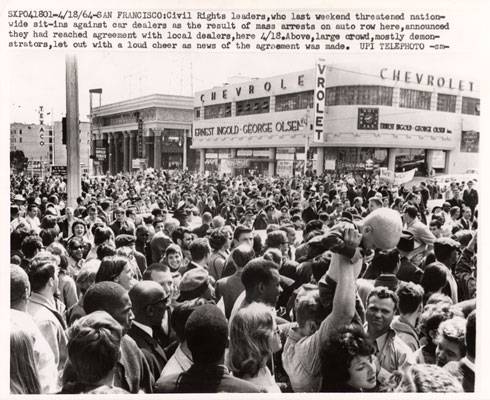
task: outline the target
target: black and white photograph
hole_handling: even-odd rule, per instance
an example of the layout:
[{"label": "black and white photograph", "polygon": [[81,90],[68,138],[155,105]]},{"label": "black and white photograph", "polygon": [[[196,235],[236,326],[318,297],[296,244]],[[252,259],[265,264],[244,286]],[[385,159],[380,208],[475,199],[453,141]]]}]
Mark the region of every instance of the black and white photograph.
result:
[{"label": "black and white photograph", "polygon": [[367,4],[264,7],[185,5],[77,5],[18,6],[12,1],[1,11],[4,60],[2,122],[9,133],[9,179],[3,174],[11,230],[4,241],[10,260],[10,281],[3,271],[5,329],[2,386],[6,394],[201,394],[224,393],[374,393],[385,397],[406,393],[455,393],[475,399],[489,390],[485,377],[485,282],[485,218],[485,134],[481,135],[480,104],[485,88],[479,42],[470,43],[462,25],[485,8],[476,0],[473,10],[437,9],[370,8]]}]

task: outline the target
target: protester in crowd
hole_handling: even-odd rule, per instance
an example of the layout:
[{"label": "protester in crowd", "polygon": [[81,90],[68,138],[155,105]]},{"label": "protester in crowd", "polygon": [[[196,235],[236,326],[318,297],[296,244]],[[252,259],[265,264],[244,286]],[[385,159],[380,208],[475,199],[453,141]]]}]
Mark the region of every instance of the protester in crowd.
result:
[{"label": "protester in crowd", "polygon": [[136,283],[134,271],[129,264],[129,260],[127,258],[120,256],[114,256],[110,257],[105,257],[102,261],[99,267],[95,278],[95,282],[112,281],[119,284],[127,290],[130,290]]},{"label": "protester in crowd", "polygon": [[[118,322],[122,329],[123,335],[121,340],[120,353],[120,357],[117,361],[118,365],[115,370],[114,379],[114,385],[123,389],[131,393],[136,393],[143,391],[151,394],[154,381],[150,368],[143,354],[134,341],[127,333],[131,327],[134,316],[131,301],[127,292],[122,286],[114,282],[103,281],[95,284],[85,293],[83,306],[87,315],[95,311],[106,311]],[[63,376],[64,386],[68,383],[77,381],[76,374],[76,368],[69,362],[66,367]]]},{"label": "protester in crowd", "polygon": [[20,265],[23,269],[29,272],[31,265],[32,260],[38,252],[40,252],[43,248],[42,239],[38,235],[34,234],[28,234],[22,239],[21,246],[21,251],[23,256]]},{"label": "protester in crowd", "polygon": [[117,207],[114,211],[114,217],[115,221],[109,226],[114,233],[115,238],[120,234],[129,234],[134,235],[135,231],[135,227],[133,222],[131,219],[127,218],[125,209],[121,207]]},{"label": "protester in crowd", "polygon": [[469,180],[467,183],[467,188],[464,189],[463,194],[463,200],[464,204],[470,208],[472,212],[472,215],[474,215],[476,206],[478,205],[479,201],[478,195],[478,191],[474,188],[474,184],[473,180]]},{"label": "protester in crowd", "polygon": [[376,377],[378,372],[374,354],[374,349],[364,331],[359,326],[355,325],[340,330],[327,341],[322,352],[322,379],[321,392],[360,392],[374,389],[378,383]]},{"label": "protester in crowd", "polygon": [[400,314],[399,316],[395,316],[391,324],[392,329],[396,332],[397,336],[403,340],[414,353],[420,346],[419,336],[417,330],[417,323],[423,310],[423,300],[424,292],[422,287],[412,282],[402,283],[396,291],[399,301],[398,307]]},{"label": "protester in crowd", "polygon": [[75,379],[65,384],[60,394],[71,394],[86,393],[102,386],[113,387],[114,381],[115,369],[121,355],[121,340],[124,332],[118,322],[105,311],[95,311],[76,321],[68,333],[69,338],[68,345],[69,360],[75,375]]},{"label": "protester in crowd", "polygon": [[388,374],[412,364],[416,362],[412,351],[390,326],[392,322],[396,311],[397,311],[399,299],[396,293],[383,287],[377,287],[368,296],[366,312],[367,328],[367,334],[372,341],[375,348],[375,354],[379,361],[381,369],[380,374],[380,380],[384,381],[388,378]]},{"label": "protester in crowd", "polygon": [[84,221],[80,219],[75,219],[72,224],[72,228],[71,229],[72,235],[68,238],[66,242],[69,246],[70,241],[76,238],[82,241],[83,249],[82,258],[85,258],[89,253],[92,245],[91,241],[88,236],[88,230],[86,225]]},{"label": "protester in crowd", "polygon": [[55,296],[58,290],[58,268],[55,262],[51,260],[42,259],[38,260],[34,258],[29,271],[29,281],[32,292],[27,305],[27,312],[30,314],[46,340],[50,346],[54,355],[55,363],[59,372],[62,373],[67,357],[67,340],[65,332],[66,327],[66,323],[63,316],[65,307]]},{"label": "protester in crowd", "polygon": [[450,361],[443,367],[452,374],[456,377],[462,385],[465,392],[474,392],[475,378],[475,368],[476,346],[476,312],[472,311],[468,317],[466,323],[465,343],[466,349],[466,356],[457,361]]},{"label": "protester in crowd", "polygon": [[216,289],[215,294],[218,301],[222,298],[225,315],[229,319],[234,303],[238,297],[245,289],[241,279],[243,270],[246,264],[254,258],[255,253],[249,245],[245,244],[241,244],[232,251],[230,255],[230,262],[234,264],[235,272],[233,275],[220,279],[216,283]]},{"label": "protester in crowd", "polygon": [[209,301],[203,298],[196,298],[196,299],[184,301],[176,304],[172,312],[171,319],[171,324],[176,334],[176,342],[166,348],[166,354],[171,356],[162,371],[160,377],[182,373],[188,370],[193,365],[192,355],[187,344],[185,336],[185,326],[188,319],[192,312],[200,306],[204,304],[208,304]]},{"label": "protester in crowd", "polygon": [[215,296],[215,292],[211,283],[211,279],[207,270],[201,267],[197,267],[185,272],[182,276],[179,287],[179,296],[177,299],[178,302],[199,298],[203,298],[209,300],[214,300]]},{"label": "protester in crowd", "polygon": [[209,243],[212,249],[212,253],[209,257],[207,264],[209,272],[213,279],[218,280],[221,278],[224,268],[226,260],[229,255],[229,251],[230,243],[228,234],[224,231],[224,227],[220,229],[216,229],[212,231],[209,236]]},{"label": "protester in crowd", "polygon": [[276,264],[271,261],[266,260],[262,258],[258,258],[248,262],[243,270],[241,278],[245,291],[236,300],[230,315],[230,321],[232,321],[234,316],[238,310],[254,302],[258,302],[266,304],[274,308],[279,297],[283,290],[280,284],[280,276]]},{"label": "protester in crowd", "polygon": [[454,271],[458,260],[460,248],[460,243],[450,238],[443,237],[438,239],[434,243],[434,253],[436,260],[442,264],[447,270],[446,275],[448,286],[445,293],[451,297],[454,303],[458,303],[458,286],[454,275]]},{"label": "protester in crowd", "polygon": [[[39,393],[53,393],[57,391],[59,386],[57,367],[53,352],[40,330],[32,318],[27,312],[27,306],[30,294],[30,288],[29,279],[26,272],[20,267],[16,265],[11,265],[10,274],[10,326],[11,332],[16,332],[21,329],[32,341],[34,359],[30,366],[22,366],[23,362],[19,358],[11,361],[10,372],[11,370],[11,393],[25,392],[31,389],[31,383],[35,383],[34,375],[37,372],[39,383]],[[25,343],[23,337],[20,342],[24,342],[25,346],[22,346],[25,351],[21,357],[27,356],[29,344]],[[17,352],[16,346],[11,344],[11,353]],[[29,369],[24,377],[22,371]],[[15,353],[10,355],[15,358]]]},{"label": "protester in crowd", "polygon": [[437,293],[443,294],[443,290],[447,287],[448,283],[448,270],[442,263],[434,262],[426,266],[420,283],[424,291],[424,304],[427,303],[428,298],[432,295]]},{"label": "protester in crowd", "polygon": [[415,240],[421,243],[426,245],[430,245],[434,242],[435,238],[431,232],[428,226],[418,219],[418,211],[416,207],[412,205],[409,205],[404,208],[403,218],[405,223],[405,229],[413,234]]},{"label": "protester in crowd", "polygon": [[215,305],[202,305],[193,312],[188,319],[185,326],[185,338],[193,360],[193,364],[186,372],[161,377],[156,383],[155,392],[164,393],[208,393],[231,392],[259,392],[258,388],[253,384],[232,376],[224,364],[225,349],[228,343],[228,325],[224,315]]},{"label": "protester in crowd", "polygon": [[437,345],[435,355],[436,353],[436,364],[439,366],[443,366],[452,361],[458,361],[463,358],[466,354],[465,336],[466,330],[466,319],[457,316],[440,323],[437,336],[435,341]]},{"label": "protester in crowd", "polygon": [[[199,304],[216,301],[230,323],[241,308],[257,302],[270,308],[285,344],[284,353],[277,352],[267,364],[275,384],[283,390],[318,391],[321,367],[315,344],[319,336],[328,343],[331,328],[351,323],[364,328],[374,340],[376,355],[381,358],[390,351],[378,347],[384,343],[395,344],[389,327],[375,339],[374,328],[392,319],[394,328],[411,343],[420,359],[435,363],[439,322],[454,316],[467,315],[476,307],[477,205],[471,217],[465,199],[459,203],[458,185],[463,190],[465,182],[452,184],[451,197],[456,199],[455,209],[465,215],[454,220],[456,234],[439,225],[450,220],[451,202],[432,209],[431,227],[425,222],[426,209],[437,196],[433,183],[397,186],[379,181],[377,174],[351,175],[340,172],[284,177],[210,175],[204,176],[178,170],[151,170],[97,177],[82,176],[82,190],[74,212],[65,206],[68,202],[65,181],[55,177],[31,178],[21,175],[11,175],[13,211],[19,222],[11,234],[11,260],[29,272],[33,263],[50,260],[59,268],[57,294],[49,297],[59,314],[72,323],[86,313],[81,307],[104,258],[122,254],[137,280],[144,278],[143,285],[157,285],[168,298],[168,305],[146,305],[140,314],[146,316],[150,310],[163,314],[160,324],[167,342],[159,344],[170,364],[169,371],[181,374],[192,365],[192,355],[183,337],[184,325],[189,313],[174,320],[173,314],[180,306],[179,302]],[[126,355],[117,364],[115,372],[116,387],[104,385],[92,390],[98,392],[151,390],[144,363],[148,364],[135,344],[125,335],[122,340]],[[402,290],[405,282],[421,283],[426,292],[423,300],[428,310],[435,304],[440,308],[462,300],[447,311],[431,312],[428,320],[423,312],[418,346],[415,339],[417,317],[421,310],[418,291],[400,291],[399,311],[392,297],[369,297],[373,286]],[[343,293],[339,272],[339,257],[358,289],[348,301],[337,302],[335,298]],[[83,249],[70,249],[66,240],[73,227],[83,236],[85,230],[72,215],[91,225],[92,238],[82,238]],[[47,379],[45,369],[37,363],[43,394],[60,390],[56,369]],[[420,230],[402,232],[401,215],[411,207],[415,209]],[[104,300],[122,306],[110,312],[129,330],[127,297],[122,300]],[[33,235],[22,220],[29,205],[39,220],[40,235]],[[355,384],[355,390],[382,390],[390,381],[386,368],[376,368],[379,384],[374,389]],[[438,237],[434,244],[418,246],[417,234],[426,230]],[[118,281],[129,289],[137,281],[128,275],[129,286],[120,273],[103,278]],[[354,312],[341,312],[342,323],[331,322],[339,309],[353,306]],[[466,357],[446,365],[471,366],[469,350]],[[197,228],[195,255],[190,255],[191,231]],[[212,258],[207,257],[210,245],[205,242],[219,237]],[[126,371],[134,368],[138,380],[122,376],[123,367]],[[71,272],[64,272],[65,254],[70,254]],[[82,274],[77,291],[70,275]],[[45,245],[56,257],[43,257]],[[98,282],[110,293],[112,282]],[[348,241],[349,232],[358,232],[356,241]],[[374,311],[372,302],[388,302]],[[232,252],[226,251],[224,241],[231,241]],[[180,324],[181,337],[176,341],[176,326]],[[402,357],[394,363],[406,367]],[[469,230],[464,229],[466,220],[472,222]],[[58,231],[67,232],[60,242]],[[215,237],[210,232],[217,227],[219,234]],[[87,256],[88,240],[93,247]],[[447,242],[450,236],[457,245]],[[309,220],[305,225],[302,215]],[[45,341],[54,359],[53,351]]]},{"label": "protester in crowd", "polygon": [[456,378],[439,366],[427,364],[416,364],[408,368],[401,374],[399,379],[400,383],[398,387],[393,391],[398,392],[410,392],[433,393],[446,393],[463,392],[461,385]]},{"label": "protester in crowd", "polygon": [[34,356],[34,348],[33,338],[24,330],[20,326],[12,325],[10,331],[10,394],[41,394],[41,386],[37,367]]},{"label": "protester in crowd", "polygon": [[162,370],[167,360],[164,349],[169,343],[168,338],[162,328],[162,320],[167,310],[167,306],[169,301],[169,296],[164,290],[162,286],[155,282],[149,281],[140,281],[129,292],[134,314],[134,319],[128,333],[134,340],[145,356],[152,371],[154,377],[159,377]]},{"label": "protester in crowd", "polygon": [[305,294],[296,298],[295,311],[297,327],[292,327],[288,332],[282,359],[284,367],[289,376],[293,390],[297,392],[313,392],[319,390],[322,377],[321,368],[320,350],[322,345],[329,340],[338,327],[350,324],[354,316],[355,310],[355,281],[360,270],[360,260],[355,264],[351,264],[349,260],[338,255],[334,255],[327,274],[336,284],[332,312],[327,316],[326,310],[321,303],[318,289],[306,291]]},{"label": "protester in crowd", "polygon": [[86,263],[82,268],[79,273],[76,279],[77,293],[79,294],[79,298],[76,304],[66,310],[66,319],[69,327],[78,319],[85,315],[85,312],[83,308],[83,298],[88,289],[94,284],[99,265],[92,263]]},{"label": "protester in crowd", "polygon": [[234,376],[238,377],[254,384],[263,392],[281,392],[280,389],[266,364],[270,359],[272,354],[280,350],[282,346],[276,322],[271,309],[264,304],[258,303],[252,303],[238,311],[231,322],[230,329],[229,364],[231,370]]}]

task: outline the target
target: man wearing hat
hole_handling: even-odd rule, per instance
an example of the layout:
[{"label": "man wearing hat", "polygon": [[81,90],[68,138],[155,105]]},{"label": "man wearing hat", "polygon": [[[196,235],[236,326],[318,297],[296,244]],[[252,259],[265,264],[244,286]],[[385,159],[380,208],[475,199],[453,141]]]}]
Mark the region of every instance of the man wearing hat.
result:
[{"label": "man wearing hat", "polygon": [[147,263],[146,258],[143,254],[136,250],[136,246],[135,245],[136,241],[136,237],[132,235],[125,234],[121,234],[116,237],[115,241],[116,249],[123,247],[129,247],[132,251],[137,265],[140,272],[136,274],[139,276],[145,271],[147,267]]},{"label": "man wearing hat", "polygon": [[397,248],[400,254],[400,266],[396,276],[400,280],[408,282],[412,282],[419,284],[423,276],[423,272],[412,260],[418,255],[423,253],[424,246],[419,246],[415,249],[415,243],[413,234],[411,232],[404,230],[397,245]]},{"label": "man wearing hat", "polygon": [[209,300],[214,300],[214,290],[210,282],[210,277],[208,272],[203,268],[194,268],[184,273],[179,287],[180,295],[177,301],[180,302],[199,298],[203,298]]}]

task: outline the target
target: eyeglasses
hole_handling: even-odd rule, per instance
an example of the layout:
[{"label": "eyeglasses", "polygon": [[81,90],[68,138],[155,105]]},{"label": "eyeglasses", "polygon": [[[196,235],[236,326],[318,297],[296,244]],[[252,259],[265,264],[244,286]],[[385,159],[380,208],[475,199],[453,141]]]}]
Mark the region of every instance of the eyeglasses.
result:
[{"label": "eyeglasses", "polygon": [[154,306],[160,304],[168,304],[170,296],[166,296],[152,303],[149,303],[148,306]]}]

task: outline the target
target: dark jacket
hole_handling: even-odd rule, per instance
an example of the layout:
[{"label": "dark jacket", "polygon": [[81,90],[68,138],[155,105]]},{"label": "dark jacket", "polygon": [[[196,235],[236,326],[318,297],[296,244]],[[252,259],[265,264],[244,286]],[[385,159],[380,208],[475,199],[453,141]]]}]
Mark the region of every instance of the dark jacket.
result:
[{"label": "dark jacket", "polygon": [[192,230],[192,234],[193,232],[197,237],[201,238],[205,237],[210,227],[208,224],[202,224],[202,225]]},{"label": "dark jacket", "polygon": [[471,190],[465,189],[463,193],[463,202],[473,210],[475,210],[474,209],[478,203],[479,199],[478,198],[478,192],[474,189],[472,188]]},{"label": "dark jacket", "polygon": [[257,215],[254,222],[253,227],[256,230],[264,230],[267,228],[268,222],[267,216],[265,211],[263,210],[261,210]]},{"label": "dark jacket", "polygon": [[244,380],[231,376],[226,367],[222,365],[212,365],[194,364],[189,370],[181,374],[176,374],[163,377],[158,380],[155,386],[155,393],[218,393],[222,392],[237,393],[256,393],[260,392],[256,386]]},{"label": "dark jacket", "polygon": [[401,257],[400,266],[396,276],[400,280],[407,282],[412,282],[418,284],[420,284],[423,275],[423,271],[412,263],[409,259],[405,257]]},{"label": "dark jacket", "polygon": [[[142,352],[138,347],[134,340],[128,335],[124,335],[121,341],[121,353],[120,358],[116,365],[114,380],[114,386],[119,387],[131,393],[137,393],[141,390],[147,393],[152,393],[154,378],[149,366]],[[69,383],[77,382],[76,371],[68,360],[63,375],[63,386]]]},{"label": "dark jacket", "polygon": [[318,212],[315,210],[310,206],[303,210],[301,216],[305,224],[306,224],[310,221],[315,220],[319,218]]},{"label": "dark jacket", "polygon": [[145,332],[139,327],[133,324],[128,333],[142,351],[146,359],[155,378],[159,378],[160,374],[168,360],[163,349],[157,341],[153,337],[149,335]]}]

